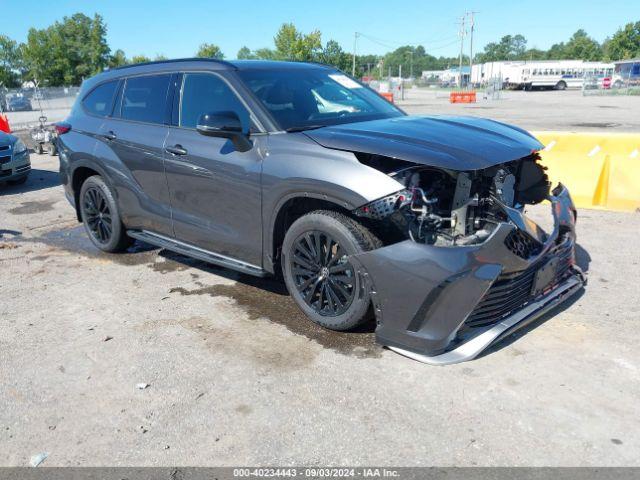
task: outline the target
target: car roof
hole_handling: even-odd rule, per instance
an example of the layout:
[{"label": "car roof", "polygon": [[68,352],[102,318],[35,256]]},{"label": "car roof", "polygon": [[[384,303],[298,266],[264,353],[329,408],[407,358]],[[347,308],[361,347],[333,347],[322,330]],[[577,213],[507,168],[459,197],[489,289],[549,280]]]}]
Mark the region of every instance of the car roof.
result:
[{"label": "car roof", "polygon": [[267,69],[278,70],[293,69],[297,70],[308,69],[327,69],[334,70],[334,68],[320,63],[264,60],[238,60],[228,61],[209,58],[183,58],[126,65],[107,70],[86,80],[83,85],[85,91],[104,81],[129,76],[165,72],[169,73],[182,70],[213,70],[217,71],[244,70],[263,70]]},{"label": "car roof", "polygon": [[314,68],[327,69],[334,69],[333,67],[319,63],[309,62],[278,61],[272,60],[234,60],[229,62],[239,70],[274,69],[272,70],[283,69],[294,69],[298,70]]},{"label": "car roof", "polygon": [[107,71],[140,70],[147,70],[151,71],[164,70],[179,70],[194,64],[203,65],[207,65],[208,69],[212,67],[217,70],[237,70],[260,69],[298,69],[321,68],[331,69],[332,67],[320,63],[266,60],[236,60],[228,61],[210,58],[183,58],[179,59],[163,60],[121,66]]}]

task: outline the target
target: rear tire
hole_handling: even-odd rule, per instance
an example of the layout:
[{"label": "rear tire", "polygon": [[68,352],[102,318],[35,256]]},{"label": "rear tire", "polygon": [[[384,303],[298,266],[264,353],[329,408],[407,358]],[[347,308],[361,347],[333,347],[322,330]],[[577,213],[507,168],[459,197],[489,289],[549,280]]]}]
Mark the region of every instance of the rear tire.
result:
[{"label": "rear tire", "polygon": [[556,85],[555,89],[556,88],[558,90],[566,90],[567,86],[566,82],[562,81],[559,81]]},{"label": "rear tire", "polygon": [[87,178],[82,185],[79,197],[81,218],[86,232],[93,244],[100,250],[111,253],[124,251],[133,243],[132,239],[126,235],[126,230],[121,220],[113,194],[102,178],[98,175]]},{"label": "rear tire", "polygon": [[333,211],[318,210],[305,215],[294,222],[286,233],[282,248],[282,268],[284,280],[292,297],[301,310],[314,322],[328,329],[340,331],[352,329],[368,320],[369,307],[371,303],[370,293],[362,278],[348,259],[350,255],[358,254],[381,247],[381,241],[361,224],[343,214]]},{"label": "rear tire", "polygon": [[57,148],[55,144],[53,143],[49,143],[47,147],[47,151],[50,156],[55,156],[57,153]]}]

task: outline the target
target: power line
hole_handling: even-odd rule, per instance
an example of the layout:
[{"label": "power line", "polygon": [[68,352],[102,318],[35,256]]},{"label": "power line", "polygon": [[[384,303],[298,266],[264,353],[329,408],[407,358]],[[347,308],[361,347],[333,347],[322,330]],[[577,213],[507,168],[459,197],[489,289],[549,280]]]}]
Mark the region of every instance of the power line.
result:
[{"label": "power line", "polygon": [[433,39],[428,41],[408,42],[401,42],[390,40],[381,39],[381,38],[362,33],[359,34],[359,35],[377,44],[388,48],[392,48],[397,45],[400,46],[410,45],[408,46],[417,45],[436,45],[442,42],[447,42],[454,38],[457,38],[457,35],[450,35],[446,37],[442,37],[438,39]]}]

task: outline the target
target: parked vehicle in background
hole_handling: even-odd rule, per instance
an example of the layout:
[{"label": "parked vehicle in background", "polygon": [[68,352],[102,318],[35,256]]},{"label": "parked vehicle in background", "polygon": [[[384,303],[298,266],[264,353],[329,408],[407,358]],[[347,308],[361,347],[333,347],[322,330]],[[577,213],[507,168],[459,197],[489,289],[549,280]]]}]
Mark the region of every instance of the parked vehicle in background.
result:
[{"label": "parked vehicle in background", "polygon": [[598,78],[610,77],[613,73],[614,63],[586,62],[579,60],[545,60],[543,61],[514,61],[490,62],[473,66],[472,77],[473,83],[486,84],[492,79],[499,78],[503,79],[504,88],[532,90],[533,89],[551,89],[564,90],[568,88],[582,88],[584,79],[593,77]]},{"label": "parked vehicle in background", "polygon": [[[365,86],[331,67],[303,63],[190,59],[127,66],[101,73],[85,82],[67,121],[57,124],[61,179],[67,196],[95,247],[107,252],[123,251],[136,239],[257,277],[281,273],[293,299],[311,321],[333,330],[349,330],[376,316],[376,341],[407,356],[432,364],[455,363],[473,358],[491,344],[543,314],[581,289],[585,279],[574,261],[576,211],[565,186],[551,188],[537,152],[544,146],[524,130],[486,119],[447,117],[411,117]],[[550,200],[554,231],[546,232],[523,214],[525,205]]]},{"label": "parked vehicle in background", "polygon": [[7,182],[11,184],[21,184],[26,181],[31,169],[29,152],[25,144],[16,136],[0,131],[0,182]]},{"label": "parked vehicle in background", "polygon": [[600,80],[611,75],[613,71],[613,65],[609,64],[592,62],[581,62],[576,66],[562,66],[558,61],[556,65],[553,62],[545,64],[537,64],[533,63],[524,68],[522,72],[522,81],[525,89],[530,90],[536,88],[550,88],[558,90],[564,90],[568,88],[582,88],[584,79],[587,77],[595,78]]},{"label": "parked vehicle in background", "polygon": [[16,93],[9,93],[5,95],[6,111],[32,111],[32,105],[29,99],[22,94]]},{"label": "parked vehicle in background", "polygon": [[628,60],[615,62],[615,70],[612,81],[612,87],[618,89],[625,87],[640,86],[640,59],[633,60]]}]

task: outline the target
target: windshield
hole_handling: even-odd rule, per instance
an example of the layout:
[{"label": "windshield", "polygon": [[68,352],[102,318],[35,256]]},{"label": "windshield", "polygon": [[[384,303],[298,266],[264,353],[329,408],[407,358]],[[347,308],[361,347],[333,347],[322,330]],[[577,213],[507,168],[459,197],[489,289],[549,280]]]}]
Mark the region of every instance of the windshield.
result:
[{"label": "windshield", "polygon": [[395,117],[405,114],[374,92],[366,88],[340,72],[321,68],[309,68],[307,69],[270,69],[242,70],[238,72],[241,78],[284,130],[301,130],[339,124]]}]

